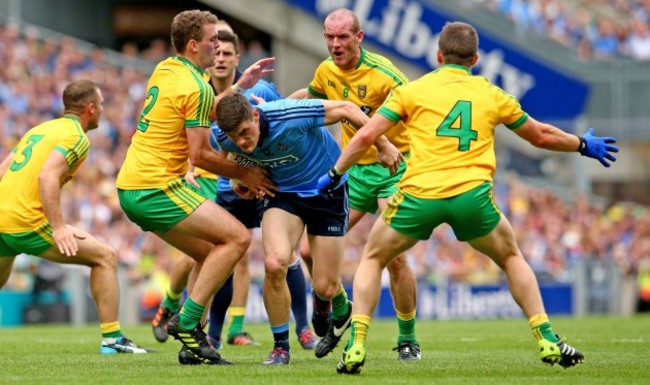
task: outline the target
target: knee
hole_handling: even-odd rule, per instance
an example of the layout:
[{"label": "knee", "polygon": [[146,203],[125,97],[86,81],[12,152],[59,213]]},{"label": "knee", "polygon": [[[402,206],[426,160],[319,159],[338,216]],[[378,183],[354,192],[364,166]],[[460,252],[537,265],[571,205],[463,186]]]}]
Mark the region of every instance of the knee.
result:
[{"label": "knee", "polygon": [[324,299],[330,299],[334,297],[338,293],[339,289],[339,280],[334,280],[321,279],[313,281],[313,287],[314,291],[318,294],[318,296]]},{"label": "knee", "polygon": [[287,272],[288,265],[279,258],[270,255],[266,257],[265,266],[265,278],[274,281],[285,281]]},{"label": "knee", "polygon": [[250,246],[251,242],[251,234],[247,231],[241,231],[243,232],[238,232],[232,241],[236,248],[240,251],[240,255],[243,257]]},{"label": "knee", "polygon": [[411,272],[405,255],[402,254],[394,259],[387,265],[387,269],[388,269],[391,276],[398,276],[408,274]]},{"label": "knee", "polygon": [[98,252],[98,259],[97,264],[105,268],[116,271],[118,263],[117,253],[115,249],[105,244],[102,244]]}]

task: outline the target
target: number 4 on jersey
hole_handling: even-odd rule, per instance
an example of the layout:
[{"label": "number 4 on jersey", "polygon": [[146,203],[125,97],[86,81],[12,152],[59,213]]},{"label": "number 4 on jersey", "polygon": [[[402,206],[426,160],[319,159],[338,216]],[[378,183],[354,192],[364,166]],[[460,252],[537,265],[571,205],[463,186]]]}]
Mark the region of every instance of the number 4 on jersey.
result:
[{"label": "number 4 on jersey", "polygon": [[[478,136],[478,132],[471,129],[471,102],[459,100],[454,106],[436,130],[436,135],[444,137],[457,137],[459,141],[458,150],[461,151],[469,151],[471,142],[472,140],[476,140]],[[458,122],[456,127],[452,127],[457,120]]]}]

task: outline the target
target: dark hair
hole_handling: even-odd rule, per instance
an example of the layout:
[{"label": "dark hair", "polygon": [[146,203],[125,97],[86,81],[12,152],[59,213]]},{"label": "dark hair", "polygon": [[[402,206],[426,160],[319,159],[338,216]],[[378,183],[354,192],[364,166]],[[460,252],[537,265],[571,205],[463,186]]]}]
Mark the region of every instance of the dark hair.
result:
[{"label": "dark hair", "polygon": [[478,34],[474,27],[469,24],[461,22],[448,22],[443,28],[439,38],[438,44],[444,60],[444,64],[457,64],[471,67],[474,58],[478,50]]},{"label": "dark hair", "polygon": [[230,133],[238,128],[242,122],[250,120],[253,118],[252,109],[251,105],[245,96],[239,93],[224,96],[217,104],[216,119],[218,125],[221,130],[226,133]]},{"label": "dark hair", "polygon": [[176,15],[173,20],[171,26],[171,42],[178,54],[183,54],[185,50],[187,43],[192,39],[199,41],[203,38],[203,26],[207,24],[216,24],[218,20],[217,16],[208,11],[194,10],[187,10]]},{"label": "dark hair", "polygon": [[220,42],[232,43],[235,49],[235,53],[239,55],[239,42],[238,35],[234,33],[227,30],[219,30],[217,35]]},{"label": "dark hair", "polygon": [[97,103],[99,96],[98,89],[99,91],[99,86],[95,82],[88,80],[77,80],[68,84],[65,88],[62,96],[64,107],[64,114],[71,114],[80,115],[89,103]]}]

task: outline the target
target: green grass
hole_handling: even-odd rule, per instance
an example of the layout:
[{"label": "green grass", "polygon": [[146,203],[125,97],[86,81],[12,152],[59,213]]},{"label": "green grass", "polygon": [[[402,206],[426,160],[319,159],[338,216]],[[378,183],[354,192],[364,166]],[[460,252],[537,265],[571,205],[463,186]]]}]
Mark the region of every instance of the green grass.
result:
[{"label": "green grass", "polygon": [[124,331],[138,344],[158,348],[156,354],[102,356],[98,354],[100,339],[98,326],[77,327],[65,326],[33,326],[0,330],[0,384],[86,384],[222,384],[235,385],[258,384],[406,384],[539,384],[543,383],[564,384],[647,384],[650,380],[650,316],[637,316],[628,318],[612,317],[565,318],[556,317],[552,320],[556,330],[568,337],[568,342],[586,353],[586,363],[570,369],[544,365],[537,357],[536,346],[525,320],[461,321],[418,321],[417,330],[423,350],[422,362],[397,362],[396,353],[390,350],[395,345],[396,323],[392,321],[376,321],[372,323],[366,364],[360,376],[344,376],[336,373],[335,367],[347,334],[336,351],[320,360],[313,357],[313,352],[300,349],[294,334],[291,340],[293,347],[290,365],[281,367],[264,367],[259,363],[271,349],[272,339],[267,325],[247,325],[247,330],[263,344],[259,347],[225,347],[221,353],[237,365],[229,367],[199,366],[194,367],[180,366],[177,362],[177,352],[180,348],[180,342],[171,340],[164,344],[155,342],[148,325],[128,327]]}]

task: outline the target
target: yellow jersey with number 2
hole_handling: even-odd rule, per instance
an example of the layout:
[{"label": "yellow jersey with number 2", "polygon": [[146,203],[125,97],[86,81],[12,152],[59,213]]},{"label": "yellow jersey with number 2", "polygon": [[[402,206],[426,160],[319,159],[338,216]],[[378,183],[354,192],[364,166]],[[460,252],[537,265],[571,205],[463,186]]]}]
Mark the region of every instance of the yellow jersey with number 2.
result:
[{"label": "yellow jersey with number 2", "polygon": [[177,179],[184,176],[188,169],[189,148],[185,128],[210,127],[210,118],[214,105],[215,97],[204,71],[182,57],[171,57],[158,64],[148,82],[146,100],[134,135],[116,182],[118,188],[126,190],[160,188]]}]

